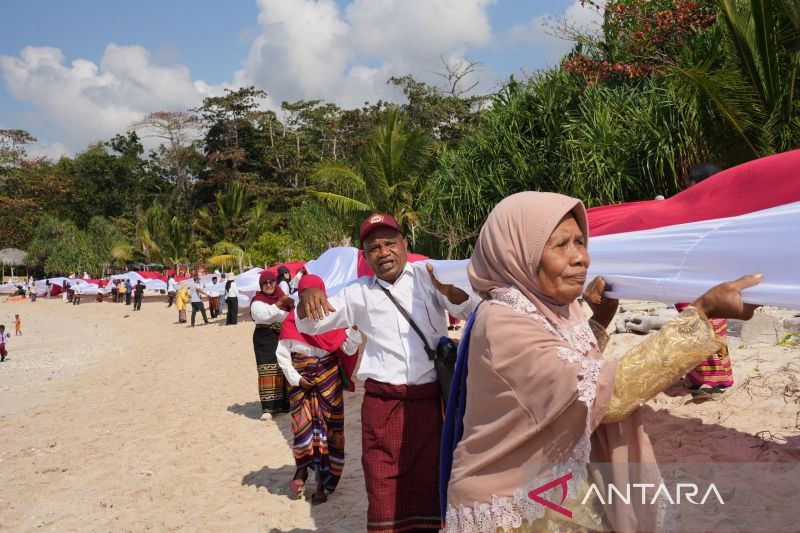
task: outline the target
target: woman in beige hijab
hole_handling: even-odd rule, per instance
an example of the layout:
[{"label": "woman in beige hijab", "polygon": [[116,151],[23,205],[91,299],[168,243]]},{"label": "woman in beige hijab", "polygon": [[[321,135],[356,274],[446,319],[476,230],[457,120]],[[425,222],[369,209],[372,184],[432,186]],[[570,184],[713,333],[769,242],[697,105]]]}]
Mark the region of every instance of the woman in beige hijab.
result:
[{"label": "woman in beige hijab", "polygon": [[[740,291],[759,282],[758,274],[714,287],[654,335],[617,361],[604,360],[601,354],[608,340],[605,330],[616,312],[617,301],[604,298],[605,282],[599,277],[590,284],[584,296],[594,313],[592,321],[586,319],[577,300],[583,290],[589,265],[587,217],[581,201],[554,193],[524,192],[506,198],[493,209],[482,229],[468,268],[471,285],[485,300],[471,320],[464,380],[463,435],[452,438],[452,463],[446,497],[446,530],[459,532],[532,531],[657,531],[661,512],[651,506],[600,505],[596,498],[581,506],[591,480],[598,485],[660,481],[652,447],[643,427],[638,407],[680,379],[690,368],[720,348],[705,316],[750,319],[755,307],[742,303]],[[539,501],[530,492],[552,481],[552,489],[539,494]],[[443,470],[449,462],[446,440],[443,449]],[[604,471],[588,464],[611,463]]]}]

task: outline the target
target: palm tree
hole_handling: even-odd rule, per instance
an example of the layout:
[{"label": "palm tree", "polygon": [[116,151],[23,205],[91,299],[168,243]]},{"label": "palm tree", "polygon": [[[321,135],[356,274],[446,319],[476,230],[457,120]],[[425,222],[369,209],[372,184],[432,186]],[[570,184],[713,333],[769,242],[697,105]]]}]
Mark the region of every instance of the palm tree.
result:
[{"label": "palm tree", "polygon": [[225,192],[219,191],[215,194],[215,202],[211,208],[201,208],[196,214],[194,220],[194,226],[205,238],[213,246],[226,243],[242,248],[250,244],[262,233],[267,229],[268,221],[268,211],[265,203],[256,201],[254,195],[241,182],[235,181],[229,184]]},{"label": "palm tree", "polygon": [[678,74],[699,90],[712,104],[733,138],[739,139],[754,158],[795,147],[800,130],[800,110],[796,103],[798,83],[800,79],[800,5],[794,0],[719,0],[723,33],[718,45],[722,52],[722,61],[716,61],[713,55],[697,64],[675,69]]},{"label": "palm tree", "polygon": [[244,265],[245,251],[240,247],[232,243],[223,241],[215,244],[212,248],[212,256],[207,259],[207,263],[214,266],[218,266],[229,269],[238,266],[238,271],[241,272],[244,270]]},{"label": "palm tree", "polygon": [[419,223],[417,210],[424,177],[429,168],[433,153],[433,142],[425,132],[408,124],[396,108],[388,110],[384,123],[373,130],[368,144],[358,163],[352,168],[340,161],[328,161],[318,166],[311,178],[322,190],[312,191],[312,195],[325,203],[341,216],[352,221],[362,218],[371,212],[382,212],[394,216],[403,229],[410,230],[413,244],[415,239],[415,230]]},{"label": "palm tree", "polygon": [[137,246],[148,259],[156,258],[178,270],[180,263],[189,263],[189,257],[199,244],[190,226],[183,218],[171,215],[166,209],[158,204],[156,204],[139,214],[137,222]]}]

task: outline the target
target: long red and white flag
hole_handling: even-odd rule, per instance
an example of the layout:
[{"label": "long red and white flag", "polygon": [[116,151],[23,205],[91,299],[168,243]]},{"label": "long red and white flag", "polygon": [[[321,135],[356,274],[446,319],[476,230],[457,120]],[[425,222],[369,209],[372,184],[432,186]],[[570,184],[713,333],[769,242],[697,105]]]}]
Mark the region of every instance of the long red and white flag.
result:
[{"label": "long red and white flag", "polygon": [[800,308],[800,149],[753,161],[728,169],[669,199],[599,207],[589,210],[591,267],[589,276],[603,275],[612,287],[611,297],[655,300],[667,302],[691,301],[715,284],[753,273],[764,273],[763,282],[743,293],[748,303],[793,308]]}]

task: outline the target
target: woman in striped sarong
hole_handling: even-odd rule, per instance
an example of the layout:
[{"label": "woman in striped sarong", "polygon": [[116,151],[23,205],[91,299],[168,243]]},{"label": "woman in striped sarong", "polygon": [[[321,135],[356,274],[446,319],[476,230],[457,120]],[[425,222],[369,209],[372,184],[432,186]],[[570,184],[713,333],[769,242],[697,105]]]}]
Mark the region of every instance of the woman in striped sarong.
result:
[{"label": "woman in striped sarong", "polygon": [[293,306],[293,300],[284,294],[277,285],[277,273],[272,270],[264,270],[259,277],[260,291],[256,292],[251,302],[250,312],[256,326],[253,335],[253,342],[258,374],[259,393],[262,409],[261,421],[271,420],[274,414],[290,412],[286,381],[276,358],[276,350],[281,330],[281,323],[288,315]]},{"label": "woman in striped sarong", "polygon": [[[311,499],[312,505],[327,502],[327,494],[334,492],[341,476],[344,463],[344,419],[343,388],[353,391],[351,378],[362,336],[355,328],[342,329],[315,336],[302,334],[297,331],[294,311],[284,321],[276,354],[279,363],[291,388],[290,393],[293,438],[293,452],[297,469],[290,486],[290,492],[298,497],[304,490],[309,468],[315,472],[316,489]],[[310,287],[326,290],[322,279],[313,275],[307,275],[300,280],[299,293]]]},{"label": "woman in striped sarong", "polygon": [[[727,341],[719,351],[704,360],[687,374],[684,381],[686,385],[693,394],[718,393],[733,385],[733,372],[728,350]],[[726,342],[728,322],[724,319],[709,318],[709,322],[717,337]],[[681,313],[689,304],[676,304],[676,310]]]}]

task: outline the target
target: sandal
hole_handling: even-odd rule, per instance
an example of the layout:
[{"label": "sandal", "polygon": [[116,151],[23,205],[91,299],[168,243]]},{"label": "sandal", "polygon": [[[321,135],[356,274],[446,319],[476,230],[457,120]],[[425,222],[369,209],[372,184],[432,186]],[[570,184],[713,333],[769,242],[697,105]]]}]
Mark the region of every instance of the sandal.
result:
[{"label": "sandal", "polygon": [[290,483],[289,488],[289,492],[291,496],[298,498],[301,496],[304,491],[305,487],[305,482],[307,478],[307,472],[305,469],[303,472],[297,471],[294,478]]},{"label": "sandal", "polygon": [[294,497],[299,498],[302,494],[304,490],[305,486],[305,481],[301,479],[295,479],[290,482],[289,489],[290,495]]}]

